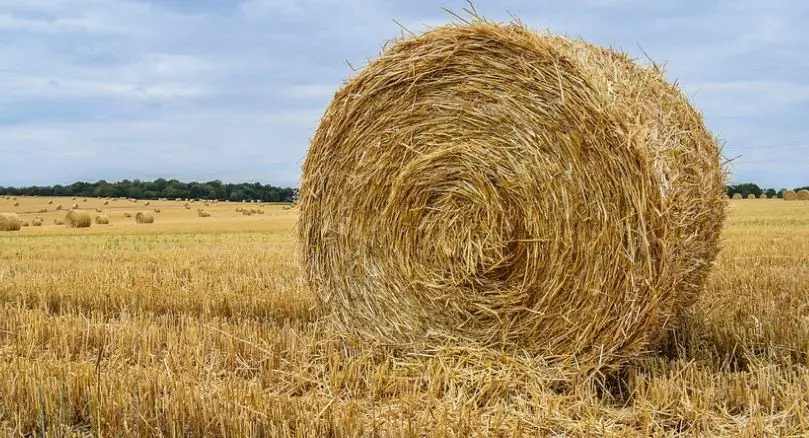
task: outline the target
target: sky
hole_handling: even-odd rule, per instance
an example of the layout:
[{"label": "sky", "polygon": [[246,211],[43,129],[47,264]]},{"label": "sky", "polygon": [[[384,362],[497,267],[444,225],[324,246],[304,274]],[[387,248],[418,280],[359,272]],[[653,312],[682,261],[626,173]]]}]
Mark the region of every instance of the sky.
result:
[{"label": "sky", "polygon": [[[468,5],[462,0],[427,1],[297,0],[0,0],[0,186],[63,184],[79,181],[168,178],[252,182],[295,187],[310,140],[335,91],[354,74],[351,70],[376,57],[387,40],[400,36],[402,27],[417,33],[453,20],[441,7],[459,11]],[[492,1],[475,1],[476,9],[490,20],[508,21],[512,15],[537,30],[546,30],[621,49],[638,58],[648,56],[667,67],[667,78],[677,82],[704,115],[708,126],[724,143],[724,155],[731,160],[732,182],[753,182],[775,188],[809,185],[809,32],[802,31],[809,18],[809,2],[769,0],[678,1],[606,0],[551,2],[520,0]]]}]

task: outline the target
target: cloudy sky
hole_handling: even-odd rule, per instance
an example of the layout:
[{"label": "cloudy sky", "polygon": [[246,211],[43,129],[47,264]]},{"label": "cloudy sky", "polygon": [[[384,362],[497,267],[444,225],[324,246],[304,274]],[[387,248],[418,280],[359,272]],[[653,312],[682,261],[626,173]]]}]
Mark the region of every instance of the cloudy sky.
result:
[{"label": "cloudy sky", "polygon": [[[308,143],[335,90],[352,72],[346,61],[358,67],[378,54],[385,40],[400,35],[399,23],[415,32],[450,20],[441,5],[457,11],[466,6],[465,1],[307,0],[0,0],[0,185],[71,183],[76,180],[171,177],[187,180],[259,181],[277,185],[296,185]],[[769,0],[680,1],[604,0],[557,2],[478,0],[477,9],[490,19],[507,20],[512,13],[528,25],[620,48],[640,57],[643,51],[667,65],[669,79],[677,80],[705,115],[709,127],[726,141],[725,154],[733,158],[733,181],[750,181],[777,188],[809,184],[809,34],[802,29],[809,20],[809,2]]]}]

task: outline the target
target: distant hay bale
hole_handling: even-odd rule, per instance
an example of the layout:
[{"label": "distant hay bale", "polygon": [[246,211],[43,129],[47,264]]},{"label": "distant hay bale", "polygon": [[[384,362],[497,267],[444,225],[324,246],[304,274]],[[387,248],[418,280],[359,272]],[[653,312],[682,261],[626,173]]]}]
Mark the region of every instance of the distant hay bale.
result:
[{"label": "distant hay bale", "polygon": [[95,218],[96,225],[97,224],[109,224],[109,217],[106,215],[97,215]]},{"label": "distant hay bale", "polygon": [[139,224],[152,224],[154,221],[154,217],[151,213],[147,212],[138,212],[135,217],[135,222]]},{"label": "distant hay bale", "polygon": [[204,210],[201,209],[197,211],[197,215],[200,217],[210,217],[211,215],[210,213]]},{"label": "distant hay bale", "polygon": [[763,193],[759,195],[759,199],[768,199],[768,195],[765,193]]},{"label": "distant hay bale", "polygon": [[78,209],[79,207],[80,206],[76,203],[75,202],[72,206],[72,209]]},{"label": "distant hay bale", "polygon": [[239,207],[238,206],[235,210],[235,211],[240,213],[241,212],[244,210],[243,208]]},{"label": "distant hay bale", "polygon": [[73,228],[87,228],[91,226],[92,222],[92,217],[89,212],[86,211],[73,209],[69,211],[65,216],[64,222],[68,227]]},{"label": "distant hay bale", "polygon": [[797,192],[796,196],[797,198],[797,200],[809,200],[809,190],[804,189]]},{"label": "distant hay bale", "polygon": [[248,209],[244,209],[243,211],[242,209],[242,214],[246,216],[251,216],[252,214]]},{"label": "distant hay bale", "polygon": [[789,201],[797,200],[797,194],[795,191],[789,190],[785,190],[782,196],[784,200]]},{"label": "distant hay bale", "polygon": [[81,201],[85,203],[87,202],[87,199],[85,198]]},{"label": "distant hay bale", "polygon": [[644,353],[663,336],[674,315],[691,305],[699,294],[717,252],[719,235],[725,216],[725,177],[718,142],[705,127],[702,117],[677,87],[666,82],[661,69],[640,66],[625,55],[580,41],[533,32],[522,26],[477,22],[439,27],[421,35],[395,42],[336,93],[311,142],[301,175],[299,236],[304,276],[330,314],[329,322],[342,334],[370,342],[399,345],[461,343],[499,347],[560,361],[574,360],[583,369],[617,366]]},{"label": "distant hay bale", "polygon": [[38,213],[47,213],[48,211],[48,209],[47,208],[43,208],[38,210]]},{"label": "distant hay bale", "polygon": [[756,199],[756,195],[752,193],[751,193],[747,195],[747,199]]},{"label": "distant hay bale", "polygon": [[38,218],[34,218],[31,222],[31,225],[35,227],[41,227],[43,222],[42,218],[36,217]]},{"label": "distant hay bale", "polygon": [[28,227],[30,226],[30,222],[28,221],[23,221],[21,225],[23,227]]},{"label": "distant hay bale", "polygon": [[19,207],[20,203],[18,202],[16,202],[12,205],[15,207]]},{"label": "distant hay bale", "polygon": [[22,221],[19,216],[15,213],[0,213],[0,231],[19,231],[22,226]]},{"label": "distant hay bale", "polygon": [[60,225],[58,226],[64,225],[64,221],[62,219],[56,218],[54,220],[54,225]]},{"label": "distant hay bale", "polygon": [[125,218],[130,218],[131,216],[131,214],[127,212],[125,212],[124,215]]},{"label": "distant hay bale", "polygon": [[60,204],[56,206],[56,210],[59,211],[61,211],[63,208],[61,204]]},{"label": "distant hay bale", "polygon": [[151,205],[150,201],[146,201],[145,203],[144,201],[144,206],[149,206]]},{"label": "distant hay bale", "polygon": [[53,204],[53,200],[49,200],[48,203],[48,205],[52,205]]},{"label": "distant hay bale", "polygon": [[161,212],[160,208],[153,208],[154,213],[159,213]]},{"label": "distant hay bale", "polygon": [[733,199],[743,199],[743,197],[741,193],[735,193],[732,198]]},{"label": "distant hay bale", "polygon": [[104,201],[103,205],[109,205],[109,201]]}]

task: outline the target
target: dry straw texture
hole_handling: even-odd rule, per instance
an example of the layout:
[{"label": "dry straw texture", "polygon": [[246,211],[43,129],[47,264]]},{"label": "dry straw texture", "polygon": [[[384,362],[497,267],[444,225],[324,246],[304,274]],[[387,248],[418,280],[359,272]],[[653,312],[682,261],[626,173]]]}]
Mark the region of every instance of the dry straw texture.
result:
[{"label": "dry straw texture", "polygon": [[200,209],[197,211],[197,215],[200,217],[210,217],[211,215],[210,213],[204,210]]},{"label": "dry straw texture", "polygon": [[19,216],[15,213],[0,213],[0,231],[19,231],[22,226],[22,221]]},{"label": "dry straw texture", "polygon": [[798,200],[809,200],[809,190],[801,190],[797,192],[796,196]]},{"label": "dry straw texture", "polygon": [[54,220],[54,225],[60,225],[58,226],[64,225],[64,221],[62,219],[56,218]]},{"label": "dry straw texture", "polygon": [[97,224],[109,224],[109,217],[106,215],[97,215],[95,218],[96,225]]},{"label": "dry straw texture", "polygon": [[582,369],[615,366],[644,352],[660,336],[671,317],[694,300],[717,253],[717,240],[724,217],[724,179],[718,143],[706,129],[701,116],[657,66],[641,67],[623,54],[578,41],[537,34],[520,25],[501,25],[478,21],[469,24],[445,26],[393,44],[337,92],[314,137],[303,168],[299,232],[306,279],[328,309],[339,332],[370,341],[395,344],[460,342],[529,352],[559,363],[574,359]]},{"label": "dry straw texture", "polygon": [[78,209],[79,207],[78,203],[74,203],[72,206],[72,209]]},{"label": "dry straw texture", "polygon": [[42,218],[38,217],[32,220],[31,225],[35,227],[39,227],[42,226],[43,221]]},{"label": "dry straw texture", "polygon": [[64,222],[68,227],[73,228],[86,228],[91,226],[92,222],[92,217],[90,213],[86,211],[78,210],[70,210],[65,216]]},{"label": "dry straw texture", "polygon": [[767,194],[763,193],[760,196],[759,194],[759,199],[768,199],[768,198]]},{"label": "dry straw texture", "polygon": [[756,195],[752,193],[751,193],[747,195],[747,199],[756,199]]},{"label": "dry straw texture", "polygon": [[154,221],[154,217],[151,213],[147,212],[138,212],[135,216],[135,222],[139,224],[152,224]]},{"label": "dry straw texture", "polygon": [[56,210],[59,211],[63,209],[63,206],[60,204],[56,206]]},{"label": "dry straw texture", "polygon": [[794,191],[790,190],[786,190],[783,194],[783,199],[788,201],[797,200],[797,193]]},{"label": "dry straw texture", "polygon": [[732,198],[733,199],[743,199],[743,197],[741,193],[735,193]]}]

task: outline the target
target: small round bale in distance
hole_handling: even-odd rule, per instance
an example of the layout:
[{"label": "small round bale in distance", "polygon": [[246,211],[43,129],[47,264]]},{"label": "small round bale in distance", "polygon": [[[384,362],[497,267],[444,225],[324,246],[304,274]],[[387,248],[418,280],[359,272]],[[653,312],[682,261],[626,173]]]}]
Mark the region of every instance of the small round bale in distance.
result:
[{"label": "small round bale in distance", "polygon": [[733,199],[743,199],[743,197],[741,193],[735,193],[732,198]]},{"label": "small round bale in distance", "polygon": [[797,192],[796,195],[797,200],[809,200],[809,190],[805,190],[805,189]]},{"label": "small round bale in distance", "polygon": [[22,226],[22,221],[20,217],[15,213],[0,213],[0,231],[19,231]]},{"label": "small round bale in distance", "polygon": [[759,199],[768,199],[768,195],[765,193],[763,193],[759,195]]},{"label": "small round bale in distance", "polygon": [[145,212],[138,212],[135,216],[135,222],[139,224],[152,224],[154,221],[154,217],[151,213]]},{"label": "small round bale in distance", "polygon": [[68,227],[73,228],[87,228],[91,226],[92,222],[92,217],[90,213],[86,211],[78,210],[74,209],[69,211],[65,216],[64,222]]},{"label": "small round bale in distance", "polygon": [[784,200],[790,201],[797,200],[797,194],[795,191],[789,190],[785,190],[782,196]]},{"label": "small round bale in distance", "polygon": [[747,199],[757,199],[755,194],[751,193],[747,195]]},{"label": "small round bale in distance", "polygon": [[662,336],[671,317],[695,301],[716,254],[718,237],[725,215],[725,177],[719,144],[705,126],[701,115],[657,66],[640,66],[624,54],[579,41],[531,31],[520,24],[505,25],[478,21],[469,24],[447,25],[394,43],[339,90],[321,120],[304,163],[300,194],[299,241],[306,280],[331,314],[331,321],[342,334],[374,342],[397,344],[459,342],[533,353],[557,361],[575,360],[583,367],[614,367],[643,353]]},{"label": "small round bale in distance", "polygon": [[109,217],[106,215],[102,215],[104,214],[100,215],[96,215],[95,219],[96,224],[105,224],[103,225],[109,224]]},{"label": "small round bale in distance", "polygon": [[35,227],[39,227],[42,226],[43,221],[42,218],[36,217],[38,218],[34,218],[31,222],[31,225]]}]

